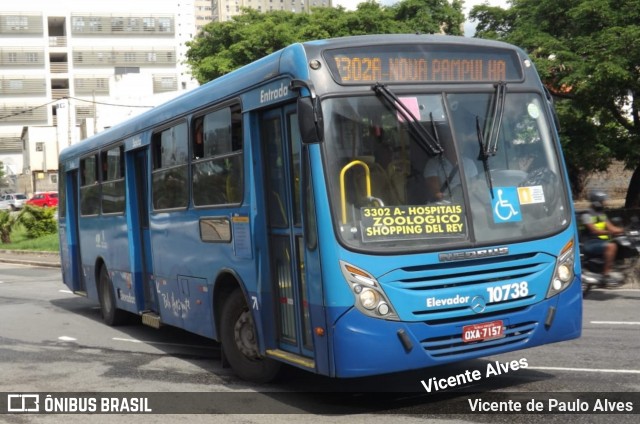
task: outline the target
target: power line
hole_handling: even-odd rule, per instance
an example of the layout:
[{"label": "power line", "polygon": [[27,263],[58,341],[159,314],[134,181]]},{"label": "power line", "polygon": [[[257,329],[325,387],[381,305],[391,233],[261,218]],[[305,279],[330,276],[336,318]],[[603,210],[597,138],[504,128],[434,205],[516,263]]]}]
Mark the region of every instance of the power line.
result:
[{"label": "power line", "polygon": [[89,103],[104,105],[110,106],[125,107],[133,107],[148,108],[152,108],[156,106],[135,105],[129,105],[117,104],[102,102],[90,100],[81,99],[81,98],[70,97],[66,97],[64,98],[72,99]]},{"label": "power line", "polygon": [[101,102],[72,97],[64,97],[60,99],[54,100],[47,103],[37,106],[22,110],[22,111],[0,117],[0,120],[2,120],[17,116],[23,114],[31,112],[34,110],[44,107],[57,102],[61,100],[70,99],[94,104],[98,104],[102,105],[119,107],[138,108],[152,108],[156,106],[136,105],[130,105]]},{"label": "power line", "polygon": [[53,100],[49,102],[38,106],[27,109],[25,109],[19,112],[4,116],[0,117],[0,120],[9,118],[23,114],[27,113],[32,111],[46,106],[58,101],[59,100]]}]

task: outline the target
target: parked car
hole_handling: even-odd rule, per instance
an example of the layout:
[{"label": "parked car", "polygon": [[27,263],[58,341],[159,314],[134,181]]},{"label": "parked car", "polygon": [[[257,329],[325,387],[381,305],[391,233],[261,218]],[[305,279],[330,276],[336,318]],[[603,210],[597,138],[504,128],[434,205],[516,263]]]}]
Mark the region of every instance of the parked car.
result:
[{"label": "parked car", "polygon": [[27,199],[26,195],[21,193],[12,193],[10,194],[5,194],[0,196],[0,210],[10,210],[14,211],[17,210],[22,209]]},{"label": "parked car", "polygon": [[58,192],[43,192],[41,193],[37,193],[30,199],[26,201],[26,205],[27,204],[31,206],[44,207],[58,207]]}]

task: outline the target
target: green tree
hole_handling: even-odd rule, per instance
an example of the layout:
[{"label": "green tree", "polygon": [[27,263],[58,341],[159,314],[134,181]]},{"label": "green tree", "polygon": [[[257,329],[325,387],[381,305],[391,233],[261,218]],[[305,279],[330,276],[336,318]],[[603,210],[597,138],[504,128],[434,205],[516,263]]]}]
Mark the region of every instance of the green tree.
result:
[{"label": "green tree", "polygon": [[4,165],[2,161],[0,161],[0,188],[2,188],[8,186],[6,179],[6,173],[5,175]]},{"label": "green tree", "polygon": [[296,13],[284,11],[274,11],[262,13],[252,9],[243,9],[243,14],[234,16],[231,21],[208,23],[194,40],[188,43],[187,62],[191,67],[193,75],[200,83],[204,83],[294,43],[312,40],[354,35],[394,33],[443,33],[461,36],[464,19],[461,0],[404,0],[391,6],[383,6],[372,0],[358,4],[356,11],[348,11],[341,7],[333,8],[313,8],[310,13]]},{"label": "green tree", "polygon": [[636,169],[634,177],[638,189],[629,188],[627,206],[637,206],[640,202],[640,150],[637,146],[640,140],[640,51],[636,47],[640,39],[640,0],[510,0],[511,6],[508,10],[484,5],[473,8],[469,16],[478,22],[476,37],[501,39],[524,48],[534,61],[544,83],[555,96],[561,128],[561,138],[576,195],[581,192],[585,176],[595,171],[605,170],[614,159],[623,160],[629,169]]},{"label": "green tree", "polygon": [[0,213],[0,242],[4,244],[11,244],[11,233],[13,229],[17,222],[16,216],[10,212],[6,210],[2,210]]}]

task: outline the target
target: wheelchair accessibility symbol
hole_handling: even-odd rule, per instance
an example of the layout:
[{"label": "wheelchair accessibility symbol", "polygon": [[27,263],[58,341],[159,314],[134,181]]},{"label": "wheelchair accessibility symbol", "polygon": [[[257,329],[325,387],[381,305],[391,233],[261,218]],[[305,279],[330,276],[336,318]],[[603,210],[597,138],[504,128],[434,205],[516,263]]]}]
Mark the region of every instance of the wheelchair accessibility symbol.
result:
[{"label": "wheelchair accessibility symbol", "polygon": [[495,223],[514,222],[521,221],[522,219],[517,189],[514,187],[496,187],[494,190],[494,196],[492,200],[492,206],[494,221]]}]

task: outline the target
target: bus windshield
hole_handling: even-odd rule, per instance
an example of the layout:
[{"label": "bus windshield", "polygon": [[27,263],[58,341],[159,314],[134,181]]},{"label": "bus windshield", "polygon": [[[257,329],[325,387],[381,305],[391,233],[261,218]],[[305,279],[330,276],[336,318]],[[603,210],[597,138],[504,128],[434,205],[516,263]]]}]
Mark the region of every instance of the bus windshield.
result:
[{"label": "bus windshield", "polygon": [[465,93],[409,94],[385,89],[392,97],[382,95],[374,88],[370,96],[326,98],[321,102],[325,119],[325,162],[330,197],[336,230],[345,245],[359,250],[382,251],[397,249],[434,250],[447,245],[459,247],[521,241],[555,233],[569,225],[569,211],[566,192],[561,184],[559,159],[553,142],[552,131],[544,105],[545,99],[538,94],[529,92],[512,92],[502,89],[480,93]]}]

